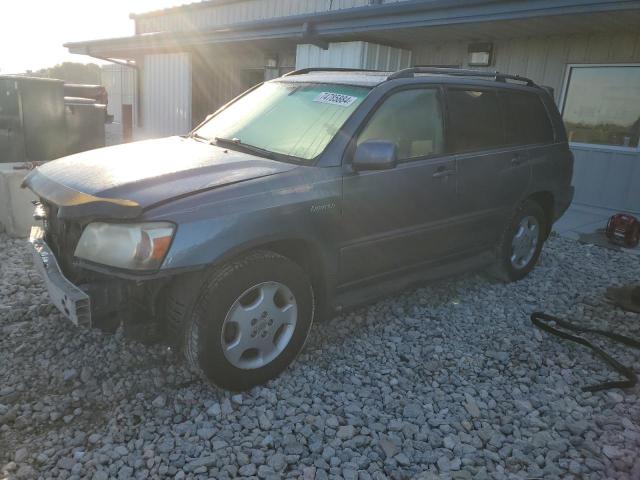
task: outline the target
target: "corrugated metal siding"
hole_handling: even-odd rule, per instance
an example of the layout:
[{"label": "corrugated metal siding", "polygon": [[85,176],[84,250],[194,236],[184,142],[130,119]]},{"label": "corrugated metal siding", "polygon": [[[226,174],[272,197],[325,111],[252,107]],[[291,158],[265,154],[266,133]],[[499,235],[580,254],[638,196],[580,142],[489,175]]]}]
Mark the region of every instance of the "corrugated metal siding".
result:
[{"label": "corrugated metal siding", "polygon": [[412,54],[411,50],[405,50],[384,45],[369,43],[363,43],[363,63],[362,68],[386,71],[394,71],[410,67]]},{"label": "corrugated metal siding", "polygon": [[[137,18],[137,32],[142,33],[165,31],[178,31],[207,28],[224,25],[280,17],[313,13],[359,7],[369,5],[370,0],[245,0],[247,1],[193,9],[177,9],[159,15]],[[394,3],[408,0],[386,0],[382,3]]]},{"label": "corrugated metal siding", "polygon": [[296,59],[296,68],[321,67],[360,68],[390,71],[411,66],[411,52],[409,51],[382,45],[365,42],[341,42],[330,44],[328,49],[324,50],[316,46],[307,44],[297,46]]},{"label": "corrugated metal siding", "polygon": [[[554,88],[558,101],[561,90],[567,63],[631,63],[640,62],[640,33],[623,32],[618,34],[603,34],[560,36],[503,39],[493,41],[494,46],[495,64],[487,69],[510,73],[520,74],[531,78],[537,82]],[[413,50],[414,64],[425,65],[433,65],[450,64],[466,66],[468,42],[447,42],[416,45]],[[478,41],[492,40],[479,38]]]},{"label": "corrugated metal siding", "polygon": [[148,55],[144,59],[142,98],[143,118],[143,129],[145,137],[156,137],[188,133],[191,128],[191,68],[189,55],[185,53]]},{"label": "corrugated metal siding", "polygon": [[[229,47],[225,48],[200,49],[192,55],[193,87],[193,125],[197,124],[204,119],[206,115],[212,113],[229,101],[252,86],[248,84],[243,76],[243,71],[250,70],[256,73],[262,72],[262,79],[264,79],[264,62],[265,56],[262,52],[251,49],[243,49]],[[283,52],[277,56],[281,59],[292,56],[291,52]]]},{"label": "corrugated metal siding", "polygon": [[296,69],[315,67],[355,68],[362,68],[363,64],[363,48],[364,42],[346,42],[344,43],[331,43],[328,49],[324,50],[316,46],[307,44],[298,45],[296,53]]},{"label": "corrugated metal siding", "polygon": [[[488,69],[528,76],[538,83],[554,87],[556,102],[560,100],[567,65],[577,63],[640,63],[640,33],[623,33],[517,38],[494,41],[495,64]],[[578,147],[574,147],[576,157],[574,179],[576,202],[597,206],[640,212],[640,153]],[[415,64],[424,65],[434,64],[438,65],[449,64],[466,66],[468,42],[449,42],[418,45],[413,50]],[[491,40],[478,38],[478,41]]]},{"label": "corrugated metal siding", "polygon": [[136,69],[117,64],[109,64],[101,67],[101,82],[107,91],[108,95],[108,104],[107,109],[109,114],[114,116],[114,123],[122,123],[122,104],[132,105],[134,114],[134,123],[137,123],[137,108],[135,95],[136,87]]}]

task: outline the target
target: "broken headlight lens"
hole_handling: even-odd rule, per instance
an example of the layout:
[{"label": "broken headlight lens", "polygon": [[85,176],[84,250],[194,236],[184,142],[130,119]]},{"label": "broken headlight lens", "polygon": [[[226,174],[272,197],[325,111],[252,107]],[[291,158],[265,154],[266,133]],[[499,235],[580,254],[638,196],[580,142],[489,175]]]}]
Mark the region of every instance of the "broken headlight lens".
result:
[{"label": "broken headlight lens", "polygon": [[75,256],[82,259],[101,264],[131,270],[154,270],[160,267],[166,255],[175,231],[175,226],[167,222],[155,222],[132,224],[115,224],[100,222],[94,222],[86,226],[75,249]]}]

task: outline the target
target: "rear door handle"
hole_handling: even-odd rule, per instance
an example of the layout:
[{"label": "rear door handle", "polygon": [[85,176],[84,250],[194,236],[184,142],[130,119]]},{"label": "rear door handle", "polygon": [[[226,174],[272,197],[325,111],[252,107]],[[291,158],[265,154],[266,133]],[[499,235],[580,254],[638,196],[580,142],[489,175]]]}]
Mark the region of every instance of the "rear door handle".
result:
[{"label": "rear door handle", "polygon": [[452,169],[439,168],[436,172],[434,172],[432,176],[435,178],[441,178],[451,176],[456,174],[456,170]]},{"label": "rear door handle", "polygon": [[521,155],[515,155],[515,156],[511,158],[510,162],[511,166],[518,166],[526,162],[526,157]]}]

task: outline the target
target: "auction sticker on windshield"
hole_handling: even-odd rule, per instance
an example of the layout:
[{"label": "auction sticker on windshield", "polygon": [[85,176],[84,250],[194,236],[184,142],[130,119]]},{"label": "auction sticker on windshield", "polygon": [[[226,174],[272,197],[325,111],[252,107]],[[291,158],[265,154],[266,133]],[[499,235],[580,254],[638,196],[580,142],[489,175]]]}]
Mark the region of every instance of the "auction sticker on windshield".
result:
[{"label": "auction sticker on windshield", "polygon": [[358,97],[342,94],[327,92],[321,92],[313,101],[320,103],[336,105],[344,107],[347,107],[354,103],[358,98]]}]

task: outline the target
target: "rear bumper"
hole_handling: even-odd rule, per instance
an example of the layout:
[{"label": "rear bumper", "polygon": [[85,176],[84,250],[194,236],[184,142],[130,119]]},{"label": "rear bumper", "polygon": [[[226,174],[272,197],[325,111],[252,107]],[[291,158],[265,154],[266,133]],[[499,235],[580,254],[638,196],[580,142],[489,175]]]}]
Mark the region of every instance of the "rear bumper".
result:
[{"label": "rear bumper", "polygon": [[35,267],[42,277],[47,287],[51,301],[61,312],[65,316],[78,326],[91,326],[91,310],[90,299],[88,295],[64,276],[53,253],[44,240],[44,233],[42,228],[33,226],[31,230],[29,242],[32,247],[33,261]]},{"label": "rear bumper", "polygon": [[573,201],[575,190],[574,186],[570,186],[562,195],[556,196],[554,208],[554,222],[561,218]]}]

